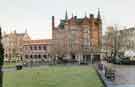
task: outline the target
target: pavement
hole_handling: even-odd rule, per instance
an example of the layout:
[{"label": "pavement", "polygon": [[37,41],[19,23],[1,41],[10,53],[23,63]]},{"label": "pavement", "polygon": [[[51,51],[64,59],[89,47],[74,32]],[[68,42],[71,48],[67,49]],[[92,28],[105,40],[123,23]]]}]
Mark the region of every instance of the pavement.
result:
[{"label": "pavement", "polygon": [[114,66],[116,70],[116,78],[115,83],[118,84],[134,84],[134,87],[135,87],[135,65],[116,65]]},{"label": "pavement", "polygon": [[135,87],[135,65],[116,65],[108,63],[105,62],[106,65],[109,66],[111,66],[114,70],[115,68],[115,77],[116,77],[114,81],[110,81],[104,77],[104,72],[103,71],[99,71],[101,75],[108,87]]}]

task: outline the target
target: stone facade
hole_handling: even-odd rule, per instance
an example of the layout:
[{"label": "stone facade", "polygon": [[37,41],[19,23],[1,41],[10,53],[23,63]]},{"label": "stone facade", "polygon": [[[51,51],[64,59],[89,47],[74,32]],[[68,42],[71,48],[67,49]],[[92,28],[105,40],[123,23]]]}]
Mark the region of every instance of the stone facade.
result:
[{"label": "stone facade", "polygon": [[111,56],[114,51],[115,45],[116,37],[115,33],[116,34],[114,30],[114,27],[112,26],[108,26],[107,28],[107,32],[106,30],[104,37],[103,35],[102,47],[104,51],[104,53],[105,51],[107,56]]},{"label": "stone facade", "polygon": [[135,28],[134,27],[130,27],[132,28],[125,29],[118,31],[119,35],[118,37],[119,43],[118,42],[119,51],[123,51],[121,52],[128,50],[135,50]]},{"label": "stone facade", "polygon": [[4,34],[3,37],[2,41],[4,49],[4,60],[10,62],[16,62],[18,60],[22,59],[23,54],[22,49],[23,51],[23,45],[25,40],[30,40],[30,38],[28,34],[26,33],[28,32],[22,33],[18,33],[15,31],[13,32],[12,32],[8,34]]},{"label": "stone facade", "polygon": [[33,63],[42,63],[43,62],[44,63],[49,61],[48,56],[48,41],[50,40],[28,40],[30,41],[26,41],[24,42],[23,51],[23,60],[25,63],[29,63],[30,65],[31,61]]},{"label": "stone facade", "polygon": [[119,30],[114,29],[113,25],[112,27],[108,27],[107,30],[107,31],[104,37],[104,47],[106,51],[107,51],[109,55],[115,51],[116,50],[118,52],[122,52],[122,53],[126,51],[127,50],[135,50],[135,28],[131,27],[133,28],[130,28]]},{"label": "stone facade", "polygon": [[90,61],[91,57],[91,55],[94,55],[95,57],[100,56],[100,49],[102,45],[102,21],[101,19],[99,10],[98,9],[98,14],[96,19],[93,14],[89,14],[91,15],[89,17],[85,16],[84,18],[77,18],[77,16],[72,16],[72,17],[68,19],[68,16],[66,11],[65,19],[61,20],[59,25],[56,27],[55,28],[54,15],[52,18],[52,49],[51,54],[52,52],[54,56],[57,56],[70,59],[75,59],[79,61]]}]

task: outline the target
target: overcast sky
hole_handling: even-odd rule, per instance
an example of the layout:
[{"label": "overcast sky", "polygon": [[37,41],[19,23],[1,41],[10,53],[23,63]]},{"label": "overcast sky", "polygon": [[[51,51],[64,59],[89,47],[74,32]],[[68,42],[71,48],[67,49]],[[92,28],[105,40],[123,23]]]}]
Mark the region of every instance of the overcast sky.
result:
[{"label": "overcast sky", "polygon": [[97,11],[99,7],[101,11],[101,16],[103,20],[103,27],[104,31],[107,25],[108,26],[116,24],[120,26],[122,26],[133,27],[135,24],[135,1],[133,0],[0,0],[0,24],[3,30],[7,32],[11,32],[11,31],[15,30],[18,32],[24,32],[26,28],[28,31],[28,32],[33,39],[37,39],[42,38],[40,39],[46,38],[50,38],[51,36],[51,17],[53,14],[56,18],[56,23],[58,23],[59,19],[64,18],[65,12],[66,8],[67,9],[69,17],[71,17],[72,12],[73,13],[79,17],[84,17],[86,11],[88,13],[86,14],[93,13],[96,17],[97,15]]}]

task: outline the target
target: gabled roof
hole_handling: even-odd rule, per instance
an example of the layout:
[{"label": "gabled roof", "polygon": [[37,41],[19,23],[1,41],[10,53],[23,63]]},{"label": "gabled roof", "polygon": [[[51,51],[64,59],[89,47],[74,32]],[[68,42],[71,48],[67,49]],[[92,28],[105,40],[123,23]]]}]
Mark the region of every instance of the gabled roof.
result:
[{"label": "gabled roof", "polygon": [[[85,22],[83,21],[87,22],[84,20],[87,20],[89,24],[90,23],[91,23],[91,19],[90,18],[75,18],[71,17],[73,18],[66,20],[64,19],[60,20],[60,23],[58,27],[62,29],[64,29],[64,26],[66,22],[71,23],[69,22],[75,21],[75,23],[79,25],[83,23]],[[92,19],[92,20],[96,20],[94,21],[96,25],[98,23],[97,18],[96,18]]]},{"label": "gabled roof", "polygon": [[25,33],[16,33],[16,36],[19,36],[24,37],[25,35]]}]

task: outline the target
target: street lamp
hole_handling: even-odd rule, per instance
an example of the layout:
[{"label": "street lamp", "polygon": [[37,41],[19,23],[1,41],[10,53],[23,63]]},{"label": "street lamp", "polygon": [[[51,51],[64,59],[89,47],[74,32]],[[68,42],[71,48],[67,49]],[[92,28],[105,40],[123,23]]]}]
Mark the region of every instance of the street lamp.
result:
[{"label": "street lamp", "polygon": [[120,40],[119,36],[120,38],[120,31],[118,31],[116,24],[115,26],[115,30],[113,36],[114,34],[114,58],[117,54],[118,56],[119,45],[120,47],[119,42],[118,40]]}]

